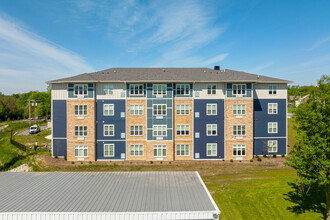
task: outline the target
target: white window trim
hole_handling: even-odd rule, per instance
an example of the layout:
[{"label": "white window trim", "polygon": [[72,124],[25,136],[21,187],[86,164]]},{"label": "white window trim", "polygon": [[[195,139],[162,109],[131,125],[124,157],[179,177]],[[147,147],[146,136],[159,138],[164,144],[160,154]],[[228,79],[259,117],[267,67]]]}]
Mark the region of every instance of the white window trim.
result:
[{"label": "white window trim", "polygon": [[[143,125],[130,125],[130,131],[129,132],[130,136],[143,136],[144,134],[144,129]],[[136,127],[134,126],[142,127],[142,135],[132,135],[131,132],[131,127],[133,126]],[[138,131],[139,131],[139,130],[138,129]]]},{"label": "white window trim", "polygon": [[[232,152],[232,156],[237,157],[238,157],[246,156],[246,144],[233,144]],[[234,155],[234,149],[236,145],[237,150],[239,147],[237,146],[241,146],[240,147],[242,153],[243,145],[245,149],[245,154],[243,155],[244,154],[240,155]],[[237,151],[238,153],[238,149]]]},{"label": "white window trim", "polygon": [[[235,115],[239,116],[242,115],[246,115],[246,104],[238,104],[233,104],[233,115]],[[238,106],[240,105],[241,107],[241,113],[242,111],[242,107],[245,106],[245,113],[244,114],[240,114],[236,113],[236,115],[234,112],[234,106],[236,105],[237,107],[236,112],[238,112]]]},{"label": "white window trim", "polygon": [[[241,136],[246,136],[246,125],[238,124],[240,125],[233,125],[233,133],[232,131],[233,136]],[[234,132],[234,126],[242,126],[240,127],[243,128],[244,125],[245,130],[244,128],[245,131],[245,134],[243,135],[244,134],[239,135],[237,134],[235,135]],[[243,129],[241,131],[242,134]]]},{"label": "white window trim", "polygon": [[[88,96],[88,84],[74,84],[74,88],[73,86],[74,92],[74,96]],[[86,94],[76,94],[75,86],[76,87],[77,86],[86,86],[87,88],[87,93]],[[79,89],[78,88],[78,93],[79,93]]]},{"label": "white window trim", "polygon": [[[162,158],[167,157],[167,153],[168,153],[167,149],[167,145],[165,144],[154,144],[153,147],[153,157],[157,157],[160,158],[161,157]],[[158,146],[162,146],[161,151],[162,149],[162,155],[163,153],[164,145],[166,150],[166,155],[164,156],[165,155],[159,156],[155,156],[154,153],[154,149],[156,145],[158,147]],[[158,148],[157,149],[157,154],[158,152]]]},{"label": "white window trim", "polygon": [[[74,134],[76,129],[75,128],[78,127],[78,135],[75,134],[74,136],[77,137],[88,137],[88,126],[82,125],[77,125],[75,126],[74,130]],[[86,127],[86,129],[87,135],[80,135],[79,136],[80,131],[80,127],[83,127],[83,132],[82,133],[84,134],[85,133],[84,130],[85,131],[84,127]]]},{"label": "white window trim", "polygon": [[[237,84],[236,83],[234,84],[232,84],[232,95],[236,95],[234,96],[241,95],[246,95],[247,88],[247,84]],[[240,89],[241,93],[242,94],[235,93],[237,94],[234,94],[234,90],[238,91],[240,90],[236,89],[234,89],[234,85],[236,85],[237,88],[238,88],[239,85],[241,85],[241,91]],[[243,91],[242,86],[244,85],[245,87],[245,88]],[[244,94],[243,92],[244,90]]]},{"label": "white window trim", "polygon": [[[167,114],[167,104],[153,104],[152,109],[153,116],[166,116]],[[155,105],[160,106],[158,105],[163,106],[165,106],[165,112],[166,110],[165,114],[159,114],[155,115],[154,112],[154,106],[157,106]],[[161,113],[163,111],[161,107]],[[158,113],[158,109],[157,107],[157,111]]]},{"label": "white window trim", "polygon": [[[114,92],[114,85],[112,84],[104,84],[103,89],[104,95],[108,96],[112,96]],[[111,91],[112,93],[111,94],[107,94],[106,91],[109,91],[107,92]],[[108,89],[104,88],[107,86],[111,87],[112,85],[112,88],[106,88]]]},{"label": "white window trim", "polygon": [[[208,103],[206,106],[206,115],[217,115],[217,104],[215,103]],[[211,110],[211,114],[208,114],[208,108],[209,104],[210,106],[215,105],[216,106],[215,111],[216,111],[215,114],[212,114],[212,108]]]},{"label": "white window trim", "polygon": [[[188,104],[177,104],[176,107],[176,115],[189,115],[190,113],[190,105]],[[188,106],[188,114],[186,114],[186,111],[185,107]],[[179,111],[180,114],[178,114],[178,109]],[[183,111],[183,114],[181,114],[182,112]],[[183,106],[183,109],[182,108]]]},{"label": "white window trim", "polygon": [[[189,136],[190,135],[190,125],[186,124],[180,124],[176,125],[176,135],[179,136]],[[178,128],[178,126],[188,126],[188,132],[189,134],[177,134],[177,131],[179,131],[177,130],[182,131],[182,129],[179,130]],[[185,129],[184,131],[186,131]]]},{"label": "white window trim", "polygon": [[[217,85],[215,84],[207,84],[207,93],[206,91],[207,95],[213,96],[217,95]],[[212,94],[212,90],[214,89],[210,89],[211,90],[211,94],[208,93],[209,90],[209,86],[215,86],[215,90],[214,88],[215,92],[215,94]]]},{"label": "white window trim", "polygon": [[[276,140],[268,140],[267,147],[268,154],[269,153],[277,153],[278,151],[278,141]],[[270,151],[268,150],[270,145],[270,142],[275,142],[276,144],[276,151]],[[273,147],[272,148],[273,150]]]},{"label": "white window trim", "polygon": [[[88,105],[83,105],[85,104],[82,105],[74,105],[74,112],[75,116],[88,116],[88,109]],[[87,108],[87,114],[86,115],[84,114],[79,114],[79,106],[83,106],[83,113],[84,111],[84,106],[86,106]],[[75,106],[78,106],[78,114],[76,114],[75,108],[77,107]]]},{"label": "white window trim", "polygon": [[[268,114],[278,114],[278,103],[268,103]],[[269,104],[270,105],[276,105],[276,113],[271,112],[273,113],[270,113],[270,111],[271,108],[269,108]],[[272,110],[273,112],[273,109]]]},{"label": "white window trim", "polygon": [[[112,137],[115,136],[115,125],[113,124],[104,124],[103,127],[103,136],[105,136],[110,137],[108,136]],[[113,135],[105,135],[105,126],[112,126],[113,128]]]},{"label": "white window trim", "polygon": [[[130,115],[139,116],[143,116],[144,114],[144,105],[142,104],[131,104],[129,108],[131,109],[129,109]],[[137,106],[142,106],[142,114],[140,114],[139,113],[140,110],[135,110],[137,109],[133,110],[136,111],[134,113],[137,111],[138,113],[138,114],[130,114],[133,112],[131,112],[132,108],[132,106],[135,106],[136,109]]]},{"label": "white window trim", "polygon": [[[130,157],[143,157],[144,155],[144,145],[142,144],[130,144],[129,153],[130,153]],[[132,155],[131,152],[132,151],[131,148],[133,146],[139,146],[137,147],[142,146],[142,155]],[[137,151],[140,152],[140,150]],[[135,153],[135,150],[134,151]]]},{"label": "white window trim", "polygon": [[[176,156],[190,156],[190,145],[189,144],[176,144],[176,152]],[[186,147],[186,145],[188,145],[188,154],[186,155],[179,155],[177,154],[178,152],[178,145]],[[185,148],[184,151],[185,153]]]},{"label": "white window trim", "polygon": [[[167,95],[167,84],[153,84],[152,89],[153,90],[152,94],[155,95]],[[154,87],[155,86],[163,86],[161,85],[165,85],[165,93],[163,94],[164,93],[158,94],[159,93],[155,94],[155,91],[158,91],[156,92],[160,91],[164,91],[162,90],[155,90]]]},{"label": "white window trim", "polygon": [[[175,88],[176,92],[176,96],[177,95],[187,96],[190,95],[190,84],[180,84],[176,84]],[[185,86],[183,87],[187,86],[188,85],[188,93],[186,94],[178,94],[178,92],[177,91],[179,90],[177,90],[179,85],[180,86]],[[184,91],[186,91],[185,88]]]},{"label": "white window trim", "polygon": [[[103,104],[103,116],[114,116],[115,113],[114,104]],[[113,108],[113,114],[110,114],[106,115],[105,112],[105,106],[112,106]]]},{"label": "white window trim", "polygon": [[[144,84],[130,84],[129,87],[129,95],[132,96],[143,96],[145,93],[144,88]],[[142,86],[142,94],[131,94],[131,91],[133,91],[131,87],[133,87],[134,86]]]},{"label": "white window trim", "polygon": [[[206,136],[213,136],[217,136],[217,124],[206,124]],[[213,126],[215,125],[215,128],[216,134],[212,134],[210,135],[208,133],[208,125]]]},{"label": "white window trim", "polygon": [[[217,156],[217,143],[207,143],[206,146],[207,147],[206,152],[206,156],[208,156],[212,157]],[[212,145],[210,144],[215,145],[216,149],[215,155],[208,155],[208,145]]]},{"label": "white window trim", "polygon": [[[270,134],[277,134],[278,132],[278,122],[268,122],[267,132]],[[274,124],[276,124],[276,132],[269,132],[269,126],[271,123]]]},{"label": "white window trim", "polygon": [[[115,144],[107,144],[103,144],[103,156],[106,157],[115,157]],[[105,153],[105,147],[106,145],[111,146],[112,145],[113,147],[113,155],[112,156],[110,155],[106,156]]]},{"label": "white window trim", "polygon": [[[166,137],[167,135],[167,125],[153,125],[152,134],[153,132],[153,137]],[[165,127],[165,135],[155,135],[154,134],[155,127]],[[157,130],[157,134],[158,134],[159,130]]]},{"label": "white window trim", "polygon": [[[74,148],[74,157],[83,158],[89,157],[88,156],[88,146],[86,145],[75,145]],[[87,155],[85,156],[76,156],[75,153],[76,147],[78,148],[82,148],[84,151],[86,147],[87,150]]]}]

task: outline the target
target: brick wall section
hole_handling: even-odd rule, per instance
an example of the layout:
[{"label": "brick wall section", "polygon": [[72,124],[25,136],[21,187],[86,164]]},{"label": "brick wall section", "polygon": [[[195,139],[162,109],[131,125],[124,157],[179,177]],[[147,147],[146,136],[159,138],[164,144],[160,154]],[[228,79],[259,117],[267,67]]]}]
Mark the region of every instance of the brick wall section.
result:
[{"label": "brick wall section", "polygon": [[[146,161],[147,159],[147,142],[142,140],[143,141],[127,141],[126,144],[126,150],[127,154],[126,156],[127,160],[137,160]],[[130,145],[140,145],[142,144],[143,146],[143,156],[131,156],[130,153]]]},{"label": "brick wall section", "polygon": [[146,160],[149,161],[156,161],[157,159],[157,157],[154,157],[153,154],[153,145],[158,145],[156,144],[162,145],[166,145],[167,147],[167,156],[165,157],[163,157],[163,161],[173,161],[173,153],[174,155],[173,146],[173,141],[148,141],[147,143],[147,147],[145,148]]},{"label": "brick wall section", "polygon": [[[127,141],[132,140],[146,140],[147,138],[147,126],[146,122],[147,118],[147,110],[146,99],[127,99],[127,103],[126,108],[127,106],[126,121],[126,125]],[[143,136],[130,136],[130,126],[133,125],[143,125]],[[130,105],[140,105],[142,104],[143,106],[143,111],[144,111],[142,116],[136,115],[130,115],[130,109],[129,111]]]},{"label": "brick wall section", "polygon": [[[251,159],[253,156],[253,99],[239,98],[241,99],[225,99],[225,160],[236,159],[233,155],[233,144],[246,144],[246,156],[243,157],[244,160]],[[233,104],[246,104],[246,113],[242,119],[238,119],[233,113]],[[246,135],[241,139],[236,139],[236,136],[233,136],[233,125],[245,125],[246,129]]]},{"label": "brick wall section", "polygon": [[[174,98],[173,103],[173,111],[174,131],[174,143],[175,149],[174,147],[175,152],[174,157],[175,160],[192,160],[193,158],[193,136],[194,132],[193,123],[193,113],[194,115],[193,108],[193,99],[191,98]],[[190,149],[190,153],[189,156],[177,156],[176,153],[176,145],[178,144],[189,144]],[[189,104],[190,108],[189,113],[189,115],[176,115],[176,105],[178,105],[179,104]],[[189,125],[190,129],[189,134],[188,136],[179,136],[177,135],[176,126],[178,125]]]},{"label": "brick wall section", "polygon": [[[76,161],[79,159],[74,156],[74,145],[88,145],[88,157],[85,158],[85,161],[95,161],[95,104],[95,99],[68,99],[67,102],[67,157],[68,161]],[[78,141],[75,135],[75,126],[80,126],[88,126],[88,136],[84,137],[84,141]],[[83,117],[85,119],[78,119],[78,116],[74,115],[74,105],[87,105],[88,111],[88,115]]]}]

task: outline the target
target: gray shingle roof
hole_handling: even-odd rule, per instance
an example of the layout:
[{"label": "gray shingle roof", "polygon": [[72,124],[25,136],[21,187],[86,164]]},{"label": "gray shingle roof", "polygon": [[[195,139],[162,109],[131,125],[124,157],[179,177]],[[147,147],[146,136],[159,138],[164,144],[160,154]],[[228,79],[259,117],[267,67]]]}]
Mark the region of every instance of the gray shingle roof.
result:
[{"label": "gray shingle roof", "polygon": [[38,173],[10,173],[0,173],[0,218],[2,213],[15,212],[188,212],[197,211],[202,212],[211,211],[219,214],[219,211],[200,178],[198,172],[76,172],[72,173],[68,172]]},{"label": "gray shingle roof", "polygon": [[236,71],[227,69],[223,70],[215,70],[208,68],[112,68],[106,70],[90,73],[86,73],[71,77],[49,81],[46,83],[57,83],[100,82],[245,82],[268,83],[293,83],[290,81],[284,80],[265,76]]}]

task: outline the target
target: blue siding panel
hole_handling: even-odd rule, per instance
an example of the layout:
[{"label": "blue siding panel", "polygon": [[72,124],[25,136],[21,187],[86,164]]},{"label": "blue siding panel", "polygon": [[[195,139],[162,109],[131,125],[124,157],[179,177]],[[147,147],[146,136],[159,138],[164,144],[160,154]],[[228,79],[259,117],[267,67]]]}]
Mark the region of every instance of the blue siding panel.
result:
[{"label": "blue siding panel", "polygon": [[[106,159],[110,160],[115,159],[122,159],[121,156],[122,153],[125,153],[126,155],[126,141],[97,141],[96,144],[96,158],[99,159]],[[105,144],[114,144],[115,148],[115,156],[113,157],[104,157],[104,150],[103,145]]]},{"label": "blue siding panel", "polygon": [[[277,150],[276,154],[286,154],[286,139],[284,138],[274,138],[270,139],[255,139],[254,142],[254,149],[253,154],[255,155],[259,155],[268,154],[267,150],[268,140],[277,140],[278,142],[278,152]],[[273,153],[269,153],[270,155],[275,154]]]},{"label": "blue siding panel", "polygon": [[66,100],[53,100],[53,138],[66,138],[67,136],[67,109]]},{"label": "blue siding panel", "polygon": [[53,156],[63,156],[67,155],[67,140],[65,139],[55,139],[54,137],[53,142]]},{"label": "blue siding panel", "polygon": [[[76,97],[78,96],[74,95],[74,84],[68,84],[68,97],[71,98],[78,98]],[[88,84],[88,95],[84,97],[87,98],[94,98],[94,84]]]},{"label": "blue siding panel", "polygon": [[[194,102],[194,153],[199,153],[200,155],[199,159],[219,159],[224,159],[224,100],[215,99],[205,100],[200,100],[196,99]],[[207,149],[207,143],[217,143],[217,156],[212,157],[208,156],[206,151]],[[206,115],[206,104],[217,103],[217,115],[213,116]],[[206,136],[206,124],[217,124],[217,136]],[[196,139],[195,132],[199,132],[200,137]],[[195,118],[195,112],[199,112],[199,118]],[[195,154],[193,158],[198,159],[195,156]]]}]

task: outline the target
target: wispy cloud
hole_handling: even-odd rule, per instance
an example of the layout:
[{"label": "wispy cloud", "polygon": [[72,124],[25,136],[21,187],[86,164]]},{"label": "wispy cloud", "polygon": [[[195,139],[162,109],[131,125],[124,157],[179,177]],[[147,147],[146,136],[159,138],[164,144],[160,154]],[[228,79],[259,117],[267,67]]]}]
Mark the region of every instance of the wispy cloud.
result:
[{"label": "wispy cloud", "polygon": [[261,73],[268,68],[274,65],[276,63],[273,61],[268,62],[263,64],[261,64],[248,70],[249,72],[254,73]]},{"label": "wispy cloud", "polygon": [[330,41],[330,36],[323,38],[317,41],[312,45],[310,50],[313,50]]},{"label": "wispy cloud", "polygon": [[[6,18],[0,16],[0,71],[1,91],[7,94],[25,92],[31,89],[36,90],[40,90],[45,89],[46,86],[45,81],[52,79],[58,78],[93,70],[93,68],[85,62],[83,58],[76,54],[39,36],[35,34],[18,24]],[[13,88],[12,84],[16,84]]]}]

